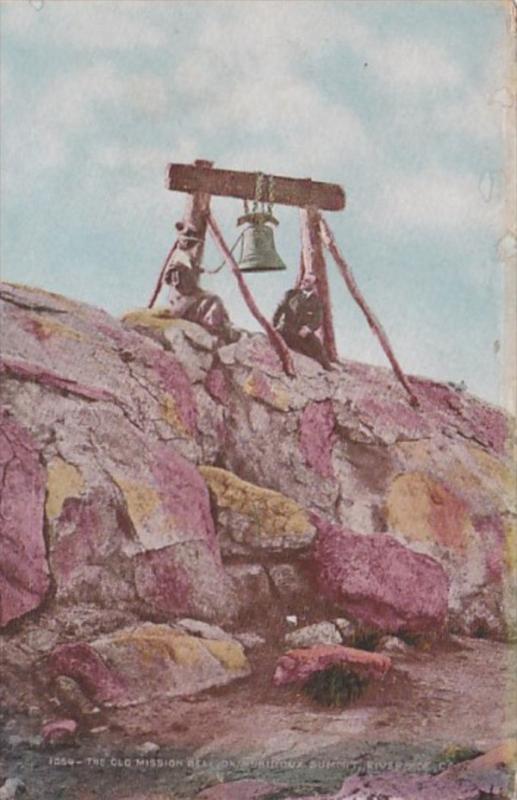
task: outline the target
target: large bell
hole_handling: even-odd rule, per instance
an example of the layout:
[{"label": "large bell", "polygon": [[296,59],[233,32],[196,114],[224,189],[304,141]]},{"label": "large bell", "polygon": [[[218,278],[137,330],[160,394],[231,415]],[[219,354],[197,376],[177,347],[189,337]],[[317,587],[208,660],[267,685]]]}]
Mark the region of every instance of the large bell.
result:
[{"label": "large bell", "polygon": [[273,228],[268,223],[279,224],[271,214],[254,212],[243,216],[238,221],[238,225],[249,223],[249,225],[243,232],[241,255],[239,262],[239,268],[241,272],[257,272],[285,270],[286,267],[275,248]]}]

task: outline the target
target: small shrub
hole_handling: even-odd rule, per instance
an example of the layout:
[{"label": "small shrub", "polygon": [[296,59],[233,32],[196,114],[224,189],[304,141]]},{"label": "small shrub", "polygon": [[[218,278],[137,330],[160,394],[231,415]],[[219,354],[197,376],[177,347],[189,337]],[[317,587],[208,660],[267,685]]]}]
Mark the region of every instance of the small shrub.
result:
[{"label": "small shrub", "polygon": [[311,699],[324,706],[333,707],[343,706],[360,695],[365,685],[365,680],[360,678],[354,673],[340,665],[334,665],[326,669],[313,674],[304,687],[304,691]]}]

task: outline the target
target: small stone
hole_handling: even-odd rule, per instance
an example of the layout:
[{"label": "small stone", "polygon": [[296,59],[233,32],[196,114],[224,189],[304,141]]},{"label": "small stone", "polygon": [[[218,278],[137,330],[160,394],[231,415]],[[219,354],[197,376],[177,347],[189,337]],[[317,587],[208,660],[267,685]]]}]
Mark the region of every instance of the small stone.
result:
[{"label": "small stone", "polygon": [[24,782],[18,778],[8,778],[0,789],[0,800],[13,800],[25,793],[26,789]]},{"label": "small stone", "polygon": [[141,745],[136,748],[137,752],[142,755],[149,755],[157,752],[161,749],[159,745],[151,741],[146,741]]},{"label": "small stone", "polygon": [[335,625],[330,622],[322,622],[301,628],[286,635],[285,640],[290,647],[297,648],[310,647],[315,645],[324,644],[332,645],[342,643],[342,639],[340,633]]},{"label": "small stone", "polygon": [[298,623],[298,617],[295,615],[287,615],[285,619],[288,624],[292,626],[296,626]]},{"label": "small stone", "polygon": [[241,643],[246,650],[250,650],[255,649],[262,646],[266,644],[266,640],[261,636],[255,633],[251,632],[242,632],[244,633],[235,634],[235,639]]},{"label": "small stone", "polygon": [[44,725],[42,729],[42,735],[45,744],[53,744],[67,742],[73,739],[78,727],[77,722],[71,719],[62,719],[49,722]]},{"label": "small stone", "polygon": [[407,652],[409,648],[407,644],[399,638],[395,636],[385,636],[380,639],[377,650],[393,653],[403,653]]}]

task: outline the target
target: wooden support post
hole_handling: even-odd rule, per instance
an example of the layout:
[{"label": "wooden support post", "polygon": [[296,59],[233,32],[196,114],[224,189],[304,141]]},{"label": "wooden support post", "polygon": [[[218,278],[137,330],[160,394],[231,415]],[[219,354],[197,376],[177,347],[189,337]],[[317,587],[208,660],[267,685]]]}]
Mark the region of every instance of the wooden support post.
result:
[{"label": "wooden support post", "polygon": [[[182,221],[183,229],[193,228],[200,241],[194,245],[191,251],[191,260],[192,268],[199,279],[201,273],[207,226],[207,222],[210,206],[210,195],[205,192],[198,191],[188,196]],[[173,255],[178,246],[178,239],[176,239],[163,264],[154,290],[147,308],[152,308],[157,299],[162,288],[166,270]],[[199,160],[194,163],[197,168],[208,169],[212,167],[213,162]]]},{"label": "wooden support post", "polygon": [[262,315],[251,294],[240,271],[237,263],[225,241],[219,228],[212,214],[208,214],[208,225],[211,232],[224,257],[230,265],[233,273],[236,278],[242,295],[250,311],[265,331],[273,347],[276,351],[280,358],[286,373],[290,376],[295,376],[295,372],[294,367],[290,353],[283,339],[271,325],[267,319]]},{"label": "wooden support post", "polygon": [[389,340],[378,319],[368,305],[357,284],[350,268],[338,249],[335,239],[327,223],[320,215],[320,224],[321,234],[325,245],[333,257],[341,272],[347,286],[353,298],[363,312],[371,329],[377,337],[393,369],[396,376],[408,394],[412,405],[418,406],[419,402],[398,362],[392,349]]},{"label": "wooden support post", "polygon": [[303,277],[313,276],[315,281],[316,289],[323,306],[323,321],[322,328],[323,342],[330,361],[337,361],[338,357],[333,326],[329,289],[320,228],[320,215],[317,208],[310,206],[301,210],[303,261]]},{"label": "wooden support post", "polygon": [[[199,277],[201,271],[205,242],[208,218],[210,207],[210,194],[204,191],[197,191],[188,196],[182,222],[185,228],[192,227],[201,241],[192,248],[192,257],[191,261],[193,269]],[[213,165],[212,161],[196,160],[193,166],[205,170],[211,169]]]}]

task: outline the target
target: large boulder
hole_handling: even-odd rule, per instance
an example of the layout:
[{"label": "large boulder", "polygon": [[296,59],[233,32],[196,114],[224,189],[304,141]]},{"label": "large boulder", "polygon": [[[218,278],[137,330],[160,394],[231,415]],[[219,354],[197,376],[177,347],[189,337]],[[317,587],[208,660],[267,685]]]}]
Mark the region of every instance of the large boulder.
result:
[{"label": "large boulder", "polygon": [[177,697],[188,696],[208,688],[224,685],[249,674],[250,668],[241,644],[230,637],[213,639],[190,635],[180,628],[148,623],[139,626],[122,629],[88,643],[82,642],[57,647],[49,656],[47,668],[51,678],[68,677],[77,682],[88,698],[101,705],[122,707],[162,697]]},{"label": "large boulder", "polygon": [[447,618],[449,584],[446,574],[438,562],[428,556],[415,553],[386,534],[367,536],[350,532],[314,516],[318,534],[314,547],[313,558],[320,591],[339,607],[340,611],[367,627],[387,633],[403,632],[409,634],[436,633],[443,629]]}]

